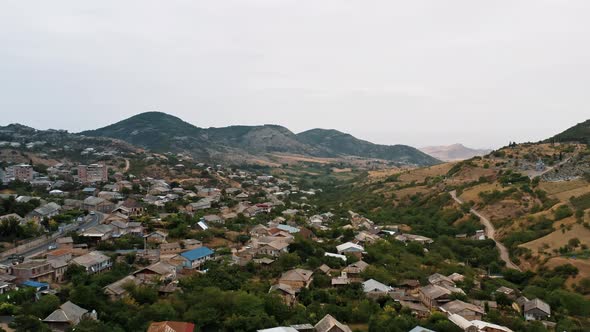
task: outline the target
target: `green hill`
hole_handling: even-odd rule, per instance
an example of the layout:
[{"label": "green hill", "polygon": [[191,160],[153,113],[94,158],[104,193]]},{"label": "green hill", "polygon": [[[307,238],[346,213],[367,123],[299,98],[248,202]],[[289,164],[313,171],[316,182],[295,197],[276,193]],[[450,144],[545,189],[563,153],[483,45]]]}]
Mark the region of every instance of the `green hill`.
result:
[{"label": "green hill", "polygon": [[551,138],[546,140],[546,142],[573,142],[586,144],[590,144],[590,120],[586,120],[586,121],[578,124],[568,129],[561,133],[556,135]]},{"label": "green hill", "polygon": [[412,147],[404,145],[392,145],[392,146],[376,144],[355,138],[354,136],[335,130],[317,129],[313,129],[298,134],[297,137],[303,142],[323,149],[332,155],[345,155],[396,161],[399,162],[405,162],[413,164],[428,165],[439,163],[438,160]]}]

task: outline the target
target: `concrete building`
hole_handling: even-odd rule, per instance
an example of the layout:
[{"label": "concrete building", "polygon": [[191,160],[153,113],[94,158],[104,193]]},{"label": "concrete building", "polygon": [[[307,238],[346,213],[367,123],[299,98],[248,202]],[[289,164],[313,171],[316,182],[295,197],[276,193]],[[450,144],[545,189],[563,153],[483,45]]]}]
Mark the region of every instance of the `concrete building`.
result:
[{"label": "concrete building", "polygon": [[27,164],[20,164],[14,166],[14,176],[15,180],[19,180],[25,182],[31,182],[33,179],[33,175],[34,171],[32,166]]},{"label": "concrete building", "polygon": [[88,165],[78,165],[78,178],[81,183],[85,183],[108,182],[108,167],[104,164],[92,164]]}]

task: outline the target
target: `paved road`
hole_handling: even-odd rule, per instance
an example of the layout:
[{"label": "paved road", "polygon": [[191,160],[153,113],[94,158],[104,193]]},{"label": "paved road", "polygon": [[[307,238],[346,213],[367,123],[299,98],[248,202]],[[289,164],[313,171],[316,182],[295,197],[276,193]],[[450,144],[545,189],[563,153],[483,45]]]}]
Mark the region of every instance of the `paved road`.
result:
[{"label": "paved road", "polygon": [[[495,238],[495,229],[493,225],[488,218],[487,218],[474,209],[470,209],[470,213],[478,217],[484,226],[485,228],[486,236],[494,241],[500,253],[500,258],[506,263],[506,267],[515,270],[522,271],[515,263],[511,261],[508,249],[500,242]],[[457,197],[455,189],[450,192],[451,197],[459,204],[463,204],[463,201]]]},{"label": "paved road", "polygon": [[[21,250],[17,250],[17,255],[22,256],[29,258],[40,254],[48,250],[48,247],[53,244],[55,244],[55,239],[63,237],[67,234],[66,233],[72,230],[76,231],[98,225],[106,216],[102,213],[97,212],[93,215],[88,215],[83,222],[65,232],[59,233],[60,234],[55,233],[52,237],[47,236],[47,240],[33,247]],[[0,263],[3,264],[11,264],[11,260],[7,259],[3,259]],[[25,245],[21,245],[20,247],[25,247]]]}]

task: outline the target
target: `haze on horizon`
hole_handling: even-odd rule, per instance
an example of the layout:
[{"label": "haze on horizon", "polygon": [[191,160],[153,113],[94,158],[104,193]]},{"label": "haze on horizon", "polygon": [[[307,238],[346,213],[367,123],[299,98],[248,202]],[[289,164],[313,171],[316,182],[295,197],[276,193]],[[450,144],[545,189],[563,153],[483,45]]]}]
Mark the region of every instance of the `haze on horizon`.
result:
[{"label": "haze on horizon", "polygon": [[4,0],[0,14],[0,125],[17,122],[40,129],[55,128],[77,131],[102,127],[143,111],[156,110],[172,114],[200,127],[271,123],[283,125],[296,132],[318,127],[337,129],[376,143],[420,146],[459,143],[472,147],[499,147],[511,141],[536,141],[553,135],[589,117],[590,49],[590,2],[549,0],[497,1],[364,1],[318,0],[120,1],[107,0],[92,2],[54,0],[30,2]]}]

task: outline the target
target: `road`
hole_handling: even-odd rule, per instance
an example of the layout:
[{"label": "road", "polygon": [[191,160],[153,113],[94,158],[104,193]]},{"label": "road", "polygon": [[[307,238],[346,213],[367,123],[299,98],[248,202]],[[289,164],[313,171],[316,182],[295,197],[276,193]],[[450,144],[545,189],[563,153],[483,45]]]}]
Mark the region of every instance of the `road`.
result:
[{"label": "road", "polygon": [[125,159],[125,164],[124,173],[128,172],[130,168],[130,161],[129,159]]},{"label": "road", "polygon": [[[508,249],[499,241],[495,237],[495,229],[493,225],[488,218],[487,218],[474,209],[472,207],[469,212],[478,217],[484,226],[485,228],[486,236],[494,241],[500,253],[500,258],[506,263],[506,267],[512,269],[520,271],[522,270],[515,263],[511,261]],[[451,197],[459,204],[463,204],[463,201],[457,197],[455,189],[450,192]]]},{"label": "road", "polygon": [[[16,255],[21,256],[28,258],[33,257],[47,251],[49,246],[55,243],[56,239],[60,238],[65,236],[67,232],[72,231],[77,231],[98,225],[106,216],[102,213],[97,212],[93,215],[88,215],[83,222],[79,224],[75,227],[64,232],[58,233],[54,233],[51,237],[47,236],[47,239],[36,245],[28,249],[25,244],[18,247],[24,249],[20,250],[17,247]],[[1,264],[11,264],[11,260],[5,258],[0,261]]]}]

